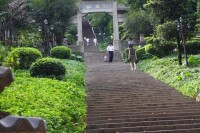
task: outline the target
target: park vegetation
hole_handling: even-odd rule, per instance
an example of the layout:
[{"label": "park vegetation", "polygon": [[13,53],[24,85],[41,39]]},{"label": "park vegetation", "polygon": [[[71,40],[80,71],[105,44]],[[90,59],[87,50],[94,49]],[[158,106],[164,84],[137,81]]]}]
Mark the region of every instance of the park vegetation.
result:
[{"label": "park vegetation", "polygon": [[[124,29],[121,38],[123,39],[130,38],[138,39],[142,33],[145,37],[145,44],[138,43],[135,47],[137,50],[139,61],[138,65],[141,70],[168,84],[187,96],[194,98],[199,94],[199,85],[200,85],[198,73],[199,74],[200,61],[199,58],[200,53],[199,22],[199,16],[200,2],[196,0],[168,1],[169,0],[138,0],[134,1],[128,0],[118,0],[121,2],[130,6],[130,10],[127,14],[127,20],[123,27]],[[127,57],[127,48],[123,52],[123,56],[124,62],[128,62]],[[182,29],[179,29],[181,25]]]},{"label": "park vegetation", "polygon": [[[84,132],[86,125],[85,121],[86,115],[86,97],[84,76],[85,74],[85,66],[82,53],[72,51],[69,47],[64,46],[63,39],[67,37],[68,45],[72,45],[76,43],[76,37],[77,31],[76,26],[72,23],[72,19],[76,14],[78,9],[77,4],[78,0],[0,0],[0,66],[7,66],[12,68],[15,79],[11,86],[7,87],[0,97],[0,111],[4,111],[14,115],[41,117],[47,121],[48,133],[60,133],[64,132],[71,133],[80,133]],[[122,45],[126,45],[126,41],[129,37],[138,41],[141,35],[145,37],[145,43],[138,42],[135,47],[139,58],[138,67],[145,72],[166,83],[173,87],[185,95],[191,97],[196,97],[200,92],[200,81],[199,77],[200,67],[200,4],[199,0],[117,0],[121,3],[130,7],[126,14],[126,21],[120,24],[119,28]],[[106,13],[93,13],[85,16],[93,27],[99,27],[101,31],[101,41],[99,45],[100,50],[104,51],[108,44],[112,43],[113,23],[112,16]],[[123,49],[123,60],[128,63],[127,56],[127,49]],[[181,32],[178,26],[181,22],[183,30]],[[189,64],[186,66],[186,58]],[[187,51],[188,57],[186,56]]]}]

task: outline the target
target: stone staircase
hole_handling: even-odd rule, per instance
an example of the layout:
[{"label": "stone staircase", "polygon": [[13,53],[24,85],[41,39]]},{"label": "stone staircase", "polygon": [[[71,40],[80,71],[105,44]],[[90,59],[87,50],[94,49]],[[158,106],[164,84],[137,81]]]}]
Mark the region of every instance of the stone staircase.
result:
[{"label": "stone staircase", "polygon": [[112,63],[107,63],[103,62],[102,53],[96,52],[86,52],[85,56],[87,67],[86,81],[87,89],[87,125],[86,132],[89,133],[200,133],[200,104],[193,99],[184,96],[172,88],[148,75],[138,70],[134,72],[130,70],[129,64],[124,64],[119,57],[116,56],[116,60]]},{"label": "stone staircase", "polygon": [[[98,47],[91,42],[89,46],[85,46],[85,51],[84,55],[87,66],[86,80],[87,94],[87,125],[86,132],[89,133],[200,133],[200,103],[195,101],[195,100],[184,96],[172,88],[160,81],[140,71],[131,71],[129,64],[122,63],[121,55],[119,51],[115,51],[114,59],[113,63],[109,63],[103,62],[104,53],[99,52]],[[83,26],[84,36],[88,36],[92,38],[92,31],[90,26],[87,21],[83,21]]]},{"label": "stone staircase", "polygon": [[[95,46],[93,41],[94,37],[95,37],[93,33],[92,28],[89,23],[85,18],[83,21],[83,36],[88,38],[90,39],[89,44],[89,46],[86,45],[86,41],[84,39],[84,56],[88,57],[84,59],[87,61],[85,62],[94,62],[92,63],[97,62],[95,63],[100,62],[98,63],[103,62],[104,56],[107,53],[105,52],[100,52],[98,46]],[[118,61],[122,61],[122,57],[120,52],[119,51],[115,51],[114,56],[114,57],[113,61],[118,62]]]}]

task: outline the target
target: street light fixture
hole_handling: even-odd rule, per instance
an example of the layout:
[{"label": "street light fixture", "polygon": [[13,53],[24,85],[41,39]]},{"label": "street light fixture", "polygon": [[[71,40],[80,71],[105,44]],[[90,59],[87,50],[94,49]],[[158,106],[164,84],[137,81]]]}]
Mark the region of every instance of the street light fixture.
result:
[{"label": "street light fixture", "polygon": [[45,40],[47,49],[48,55],[50,55],[50,51],[49,38],[49,29],[48,20],[46,19],[43,21],[45,25]]},{"label": "street light fixture", "polygon": [[187,67],[188,65],[188,60],[186,48],[186,42],[188,31],[189,27],[190,29],[190,26],[189,22],[186,26],[184,23],[184,21],[182,17],[181,16],[177,22],[177,30],[179,33],[182,45],[183,45],[185,55],[186,65]]}]

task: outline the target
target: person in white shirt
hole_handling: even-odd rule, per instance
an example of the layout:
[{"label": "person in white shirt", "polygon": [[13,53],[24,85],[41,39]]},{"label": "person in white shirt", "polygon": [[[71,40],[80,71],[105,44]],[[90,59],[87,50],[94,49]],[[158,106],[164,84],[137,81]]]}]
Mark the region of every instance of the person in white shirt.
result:
[{"label": "person in white shirt", "polygon": [[87,38],[86,37],[87,46],[89,46],[89,40],[91,39]]},{"label": "person in white shirt", "polygon": [[107,48],[107,52],[109,53],[109,62],[110,64],[113,60],[114,54],[114,46],[111,44],[109,44]]},{"label": "person in white shirt", "polygon": [[95,37],[93,40],[95,47],[97,44],[97,39]]}]

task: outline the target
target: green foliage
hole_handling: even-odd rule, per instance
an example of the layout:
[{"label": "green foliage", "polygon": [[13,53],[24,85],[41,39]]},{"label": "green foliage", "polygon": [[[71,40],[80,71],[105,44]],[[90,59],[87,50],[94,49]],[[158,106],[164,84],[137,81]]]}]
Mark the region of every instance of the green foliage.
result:
[{"label": "green foliage", "polygon": [[74,51],[72,51],[72,53],[70,57],[71,60],[76,60],[82,62],[84,62],[84,54],[80,52]]},{"label": "green foliage", "polygon": [[68,45],[72,45],[76,44],[76,40],[77,30],[76,26],[74,24],[70,24],[67,26],[67,30],[65,34],[65,38],[67,38],[68,44]]},{"label": "green foliage", "polygon": [[101,30],[104,34],[106,31],[106,34],[113,33],[111,32],[113,28],[111,27],[112,23],[112,18],[109,14],[105,13],[90,13],[92,14],[88,14],[87,17],[89,21],[90,22],[92,27],[100,27]]},{"label": "green foliage", "polygon": [[26,47],[19,47],[21,48],[16,48],[11,51],[8,55],[5,62],[5,65],[11,67],[16,70],[17,69],[29,69],[32,63],[36,61],[37,59],[42,57],[42,55],[40,51],[34,48]]},{"label": "green foliage", "polygon": [[189,65],[192,66],[196,66],[200,64],[200,59],[195,58],[194,56],[190,56],[188,60]]},{"label": "green foliage", "polygon": [[168,41],[162,40],[158,38],[152,37],[147,37],[149,38],[145,38],[147,43],[149,44],[145,46],[145,51],[150,54],[160,57],[163,57],[168,55],[172,53],[173,53],[173,52],[176,47],[176,43],[172,41]]},{"label": "green foliage", "polygon": [[66,81],[70,81],[76,84],[78,87],[83,88],[85,87],[85,84],[84,75],[86,71],[85,64],[81,62],[73,60],[61,60],[63,64],[64,64],[67,69],[67,74],[65,78],[62,80]]},{"label": "green foliage", "polygon": [[146,54],[145,49],[145,47],[142,47],[136,50],[136,51],[138,59],[142,59],[142,57]]},{"label": "green foliage", "polygon": [[42,37],[41,36],[37,31],[33,31],[33,30],[32,28],[30,32],[30,28],[29,30],[21,30],[18,36],[18,42],[20,46],[25,47],[35,47],[35,48],[41,45],[42,41]]},{"label": "green foliage", "polygon": [[156,55],[157,54],[157,50],[152,44],[149,44],[145,45],[145,52],[151,54]]},{"label": "green foliage", "polygon": [[125,50],[124,48],[123,55],[123,60],[125,63],[129,62],[128,59],[129,49],[127,47]]},{"label": "green foliage", "polygon": [[34,21],[35,19],[37,24],[38,23],[42,28],[42,34],[44,35],[45,32],[44,23],[43,21],[46,19],[48,20],[48,24],[50,25],[54,25],[54,30],[52,31],[56,37],[56,40],[58,44],[61,44],[64,37],[65,33],[67,30],[67,25],[71,22],[71,18],[77,14],[77,1],[75,0],[53,0],[49,1],[45,0],[28,0],[28,5],[29,5],[33,15]]},{"label": "green foliage", "polygon": [[145,37],[145,42],[146,40],[147,44],[158,44],[160,41],[160,39],[156,37],[152,36],[148,36],[150,37]]},{"label": "green foliage", "polygon": [[125,24],[126,29],[130,35],[128,36],[131,36],[138,37],[141,33],[145,35],[148,35],[152,33],[153,32],[153,28],[150,22],[149,16],[148,15],[145,11],[141,10],[142,11],[133,11],[129,13],[126,21],[126,26]]},{"label": "green foliage", "polygon": [[163,24],[158,25],[156,28],[156,33],[157,37],[160,37],[158,38],[168,40],[172,39],[177,36],[177,25],[175,21],[168,21]]},{"label": "green foliage", "polygon": [[65,59],[69,59],[71,54],[71,49],[65,46],[55,46],[57,47],[53,47],[51,50],[51,56],[56,58]]},{"label": "green foliage", "polygon": [[187,41],[186,47],[188,55],[189,54],[200,54],[200,38],[198,37],[199,38],[194,38],[189,41]]},{"label": "green foliage", "polygon": [[1,41],[0,44],[0,67],[2,65],[6,58],[6,57],[10,51],[10,48],[2,45]]},{"label": "green foliage", "polygon": [[57,59],[46,57],[48,58],[43,58],[38,60],[31,65],[30,70],[30,75],[33,77],[43,77],[52,78],[61,79],[65,76],[66,72],[66,68],[65,67],[62,63],[62,62]]},{"label": "green foliage", "polygon": [[105,52],[107,47],[109,44],[108,42],[102,42],[104,43],[99,43],[99,50]]},{"label": "green foliage", "polygon": [[66,80],[61,81],[52,79],[44,78],[34,78],[30,77],[28,70],[24,71],[25,70],[16,70],[14,73],[15,77],[15,81],[2,93],[0,99],[1,111],[9,112],[13,115],[18,115],[30,117],[41,117],[47,121],[47,133],[82,133],[85,131],[86,125],[85,121],[86,117],[86,96],[84,79],[85,69],[85,65],[80,62],[64,60],[60,60],[69,68],[68,75],[66,75]]},{"label": "green foliage", "polygon": [[65,38],[67,38],[67,43],[68,45],[72,45],[76,44],[76,42],[75,37],[71,34],[65,34]]},{"label": "green foliage", "polygon": [[[200,65],[193,65],[188,68],[187,68],[183,66],[179,66],[177,62],[178,62],[177,58],[174,56],[169,56],[160,59],[156,59],[155,61],[155,58],[141,61],[138,64],[138,68],[158,79],[173,87],[185,95],[190,97],[194,97],[198,94],[200,90],[199,89],[200,84],[199,70]],[[196,60],[200,60],[200,56],[199,55],[195,55],[194,58],[192,57],[189,58],[190,61],[188,62],[196,62]]]}]

